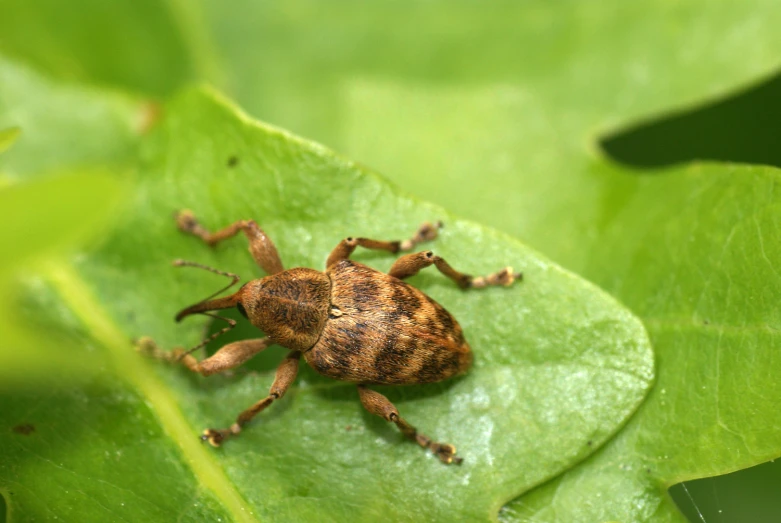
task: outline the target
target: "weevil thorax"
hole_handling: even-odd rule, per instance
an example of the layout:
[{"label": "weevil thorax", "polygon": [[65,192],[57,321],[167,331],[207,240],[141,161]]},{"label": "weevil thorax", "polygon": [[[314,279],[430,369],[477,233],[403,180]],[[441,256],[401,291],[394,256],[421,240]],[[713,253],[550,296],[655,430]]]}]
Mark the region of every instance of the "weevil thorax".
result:
[{"label": "weevil thorax", "polygon": [[305,351],[311,348],[319,339],[328,316],[331,288],[330,279],[323,273],[309,268],[295,268],[270,276],[248,282],[237,293],[239,297],[238,308],[252,323],[278,344],[291,349]]}]

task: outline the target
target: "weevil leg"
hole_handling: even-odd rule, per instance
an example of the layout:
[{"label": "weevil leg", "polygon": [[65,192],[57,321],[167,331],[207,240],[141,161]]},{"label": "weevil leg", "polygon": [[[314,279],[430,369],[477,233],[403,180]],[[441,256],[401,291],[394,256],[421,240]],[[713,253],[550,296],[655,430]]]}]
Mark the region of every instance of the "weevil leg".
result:
[{"label": "weevil leg", "polygon": [[258,265],[268,274],[276,274],[284,270],[280,257],[273,242],[257,224],[254,220],[240,220],[216,232],[212,233],[202,226],[191,210],[181,210],[176,215],[176,221],[178,228],[184,232],[198,237],[211,246],[234,236],[242,231],[249,240],[249,250]]},{"label": "weevil leg", "polygon": [[437,222],[433,224],[429,222],[424,222],[412,237],[406,240],[387,241],[383,241],[364,238],[357,238],[349,237],[341,241],[333,251],[329,255],[326,265],[328,267],[339,261],[348,259],[357,246],[374,250],[384,250],[395,254],[401,251],[406,251],[410,250],[420,243],[433,240],[438,236],[439,229],[443,227],[442,222]]},{"label": "weevil leg", "polygon": [[455,456],[456,448],[450,444],[434,442],[428,437],[418,432],[417,429],[403,419],[396,408],[385,396],[362,385],[358,385],[358,391],[362,405],[371,413],[395,424],[405,437],[417,443],[422,447],[430,449],[444,464],[458,464],[462,463],[462,458]]},{"label": "weevil leg", "polygon": [[389,274],[400,279],[408,278],[418,273],[422,269],[434,265],[443,274],[455,282],[462,288],[482,288],[488,286],[509,286],[516,280],[522,280],[522,273],[514,273],[510,266],[487,276],[474,277],[455,270],[442,258],[436,255],[430,250],[401,256],[390,269]]},{"label": "weevil leg", "polygon": [[209,442],[212,446],[219,447],[225,439],[239,434],[244,426],[255,416],[264,410],[276,400],[282,398],[295,379],[298,371],[301,354],[298,350],[289,354],[280,364],[276,371],[275,379],[266,398],[259,401],[249,408],[240,413],[233,425],[225,429],[205,429],[200,439]]},{"label": "weevil leg", "polygon": [[175,363],[180,362],[191,371],[197,373],[208,376],[238,367],[273,344],[268,338],[262,338],[238,341],[225,345],[209,358],[199,361],[192,355],[187,353],[183,348],[177,348],[172,351],[162,351],[151,338],[145,337],[139,340],[137,345],[138,351],[154,358]]}]

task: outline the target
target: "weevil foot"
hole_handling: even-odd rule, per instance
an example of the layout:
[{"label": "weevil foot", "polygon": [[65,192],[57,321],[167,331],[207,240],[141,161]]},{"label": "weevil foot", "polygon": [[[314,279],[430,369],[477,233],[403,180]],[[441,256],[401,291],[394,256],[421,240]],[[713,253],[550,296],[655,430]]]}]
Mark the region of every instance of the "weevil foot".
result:
[{"label": "weevil foot", "polygon": [[461,464],[463,458],[456,456],[456,447],[450,444],[434,442],[426,436],[418,433],[415,437],[416,442],[421,446],[425,448],[429,448],[444,464]]},{"label": "weevil foot", "polygon": [[413,237],[407,240],[402,241],[399,245],[399,250],[404,251],[411,250],[417,244],[434,240],[438,237],[439,231],[445,225],[440,221],[434,222],[436,223],[425,222],[420,226]]},{"label": "weevil foot", "polygon": [[522,279],[522,273],[514,273],[512,267],[508,267],[484,277],[478,277],[472,278],[469,286],[473,288],[482,288],[488,286],[511,286],[516,280],[521,281]]},{"label": "weevil foot", "polygon": [[168,362],[172,361],[171,353],[166,351],[162,350],[152,338],[148,336],[142,336],[135,341],[135,348],[138,353],[146,357],[154,359]]},{"label": "weevil foot", "polygon": [[230,431],[210,429],[205,429],[200,437],[202,441],[207,441],[214,447],[220,447],[223,441],[230,435]]},{"label": "weevil foot", "polygon": [[180,346],[170,351],[162,350],[151,337],[144,336],[135,341],[136,351],[142,355],[149,358],[173,364],[181,363],[190,370],[197,373],[201,372],[198,361]]},{"label": "weevil foot", "polygon": [[439,233],[439,229],[444,227],[443,221],[438,221],[434,223],[425,222],[420,226],[414,237],[414,239],[418,241],[418,243],[427,241],[431,241],[437,238]]},{"label": "weevil foot", "polygon": [[155,357],[159,349],[157,345],[151,337],[147,336],[143,336],[134,341],[136,351],[145,356]]},{"label": "weevil foot", "polygon": [[196,231],[200,225],[192,210],[184,209],[175,213],[174,215],[178,228],[184,232],[191,233],[196,233]]},{"label": "weevil foot", "polygon": [[448,444],[431,443],[430,447],[432,451],[444,464],[462,464],[463,458],[455,456],[456,452],[455,446]]},{"label": "weevil foot", "polygon": [[202,441],[208,441],[213,447],[219,447],[228,438],[236,435],[241,432],[241,427],[238,423],[234,423],[230,428],[219,430],[210,428],[203,431],[201,438]]}]

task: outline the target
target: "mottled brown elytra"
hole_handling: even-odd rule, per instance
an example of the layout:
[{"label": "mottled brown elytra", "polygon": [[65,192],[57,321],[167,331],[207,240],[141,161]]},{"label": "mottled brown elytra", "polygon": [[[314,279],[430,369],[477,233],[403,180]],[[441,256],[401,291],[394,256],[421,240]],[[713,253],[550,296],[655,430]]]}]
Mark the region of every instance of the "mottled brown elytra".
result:
[{"label": "mottled brown elytra", "polygon": [[421,291],[401,281],[432,265],[463,288],[478,288],[494,285],[508,286],[521,277],[509,267],[485,277],[473,277],[454,270],[447,262],[429,250],[399,257],[387,275],[348,258],[357,246],[394,253],[410,250],[418,243],[435,239],[442,224],[424,223],[413,237],[404,241],[383,241],[349,237],[341,241],[328,257],[325,272],[304,268],[284,269],[274,244],[252,219],[239,221],[215,233],[208,232],[189,211],[180,211],[175,219],[180,230],[198,237],[212,246],[241,232],[247,236],[252,257],[269,276],[247,282],[233,295],[211,299],[238,282],[238,276],[190,262],[176,261],[174,265],[201,267],[232,278],[232,283],[216,294],[179,312],[176,321],[196,312],[220,318],[206,311],[237,307],[241,314],[264,333],[267,337],[230,343],[205,360],[199,362],[190,354],[236,324],[234,320],[223,318],[229,325],[190,350],[178,348],[170,352],[160,351],[151,339],[145,338],[138,344],[141,350],[159,358],[181,362],[190,370],[206,376],[237,367],[274,343],[291,350],[279,366],[268,396],[241,413],[228,429],[206,429],[201,438],[218,447],[225,439],[237,435],[252,418],[286,393],[296,376],[301,356],[321,375],[357,384],[360,401],[368,411],[394,423],[406,437],[431,450],[443,463],[461,463],[453,445],[433,441],[404,420],[390,400],[366,385],[405,385],[438,382],[465,372],[471,366],[472,354],[458,322],[440,305]]}]

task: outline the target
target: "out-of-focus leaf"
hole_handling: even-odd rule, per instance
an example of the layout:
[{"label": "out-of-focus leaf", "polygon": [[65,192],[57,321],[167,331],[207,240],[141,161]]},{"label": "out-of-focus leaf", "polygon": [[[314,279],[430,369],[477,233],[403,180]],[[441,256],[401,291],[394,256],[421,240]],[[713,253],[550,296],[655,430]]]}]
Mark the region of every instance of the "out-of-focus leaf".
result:
[{"label": "out-of-focus leaf", "polygon": [[[103,165],[121,169],[125,178],[134,157],[139,134],[132,129],[140,104],[124,97],[97,95],[95,90],[55,85],[16,64],[0,58],[0,127],[5,128],[0,139],[6,149],[0,157],[0,171],[3,175],[0,202],[4,217],[0,231],[0,300],[0,329],[3,333],[0,355],[0,389],[7,390],[21,383],[39,383],[41,379],[49,380],[52,373],[71,379],[100,369],[101,358],[76,356],[72,351],[74,346],[83,342],[49,325],[39,324],[37,329],[25,328],[18,312],[19,276],[30,278],[44,258],[55,264],[61,262],[60,257],[76,244],[83,244],[118,216],[120,196],[125,186],[115,172],[108,172]],[[26,292],[36,295],[40,306],[57,308],[57,303],[45,298],[45,293],[38,283],[32,282]],[[28,316],[41,318],[41,309],[30,308]],[[34,181],[40,170],[49,174]]]},{"label": "out-of-focus leaf", "polygon": [[27,178],[45,173],[62,172],[78,166],[123,166],[135,161],[137,139],[148,125],[150,107],[124,95],[106,95],[97,90],[59,84],[44,79],[21,66],[0,56],[0,129],[14,128],[21,133],[13,147],[5,151],[0,158],[0,172],[12,179]]},{"label": "out-of-focus leaf", "polygon": [[0,245],[8,246],[0,256],[0,273],[7,272],[19,267],[35,256],[45,257],[62,251],[66,246],[82,243],[87,233],[116,218],[121,208],[118,204],[123,187],[121,180],[107,172],[86,171],[64,174],[30,182],[15,184],[0,190],[0,207],[11,219],[0,228]]},{"label": "out-of-focus leaf", "polygon": [[75,338],[50,325],[39,324],[37,329],[31,330],[18,313],[19,277],[30,279],[26,292],[37,296],[36,304],[30,306],[27,315],[34,318],[49,315],[51,308],[64,315],[66,311],[55,301],[47,299],[39,281],[32,279],[43,259],[48,258],[52,264],[65,263],[58,257],[77,244],[82,244],[106,223],[114,218],[123,184],[115,177],[106,172],[95,171],[66,174],[51,178],[12,184],[0,190],[0,205],[7,218],[0,227],[0,245],[6,246],[0,255],[0,313],[3,335],[0,350],[0,391],[25,383],[38,383],[42,380],[49,381],[52,374],[62,377],[97,371],[102,363],[100,356],[84,358],[80,352],[72,352],[76,343],[84,344],[84,340]]},{"label": "out-of-focus leaf", "polygon": [[182,83],[192,79],[204,71],[198,65],[204,58],[196,55],[198,37],[192,26],[197,23],[197,18],[185,16],[177,7],[187,8],[186,3],[165,3],[152,0],[136,0],[112,2],[97,0],[79,0],[68,4],[55,0],[42,0],[34,2],[3,0],[0,5],[3,15],[0,19],[0,47],[5,54],[25,61],[68,81],[89,81],[102,85],[118,85],[139,93],[156,97],[168,95]]},{"label": "out-of-focus leaf", "polygon": [[[76,88],[53,88],[51,84],[7,62],[0,62],[1,91],[0,120],[24,128],[14,148],[0,157],[0,172],[14,174],[0,191],[0,207],[4,212],[0,230],[0,332],[0,447],[0,508],[3,521],[64,520],[95,521],[134,520],[229,521],[223,500],[198,477],[209,476],[213,468],[207,461],[186,462],[178,442],[163,430],[158,417],[177,413],[172,403],[159,400],[153,412],[143,395],[123,381],[123,372],[138,364],[134,354],[128,354],[125,366],[108,357],[93,323],[85,326],[38,275],[42,269],[57,275],[73,262],[63,254],[103,230],[121,213],[120,195],[130,184],[124,177],[139,135],[128,131],[137,105]],[[57,166],[57,175],[28,180],[37,168],[47,169]],[[99,165],[113,165],[111,174]],[[27,283],[21,289],[19,276]],[[110,341],[124,344],[121,338]]]},{"label": "out-of-focus leaf", "polygon": [[20,133],[20,129],[17,127],[11,127],[11,128],[0,130],[0,153],[2,153],[6,150],[11,147],[18,137]]}]

